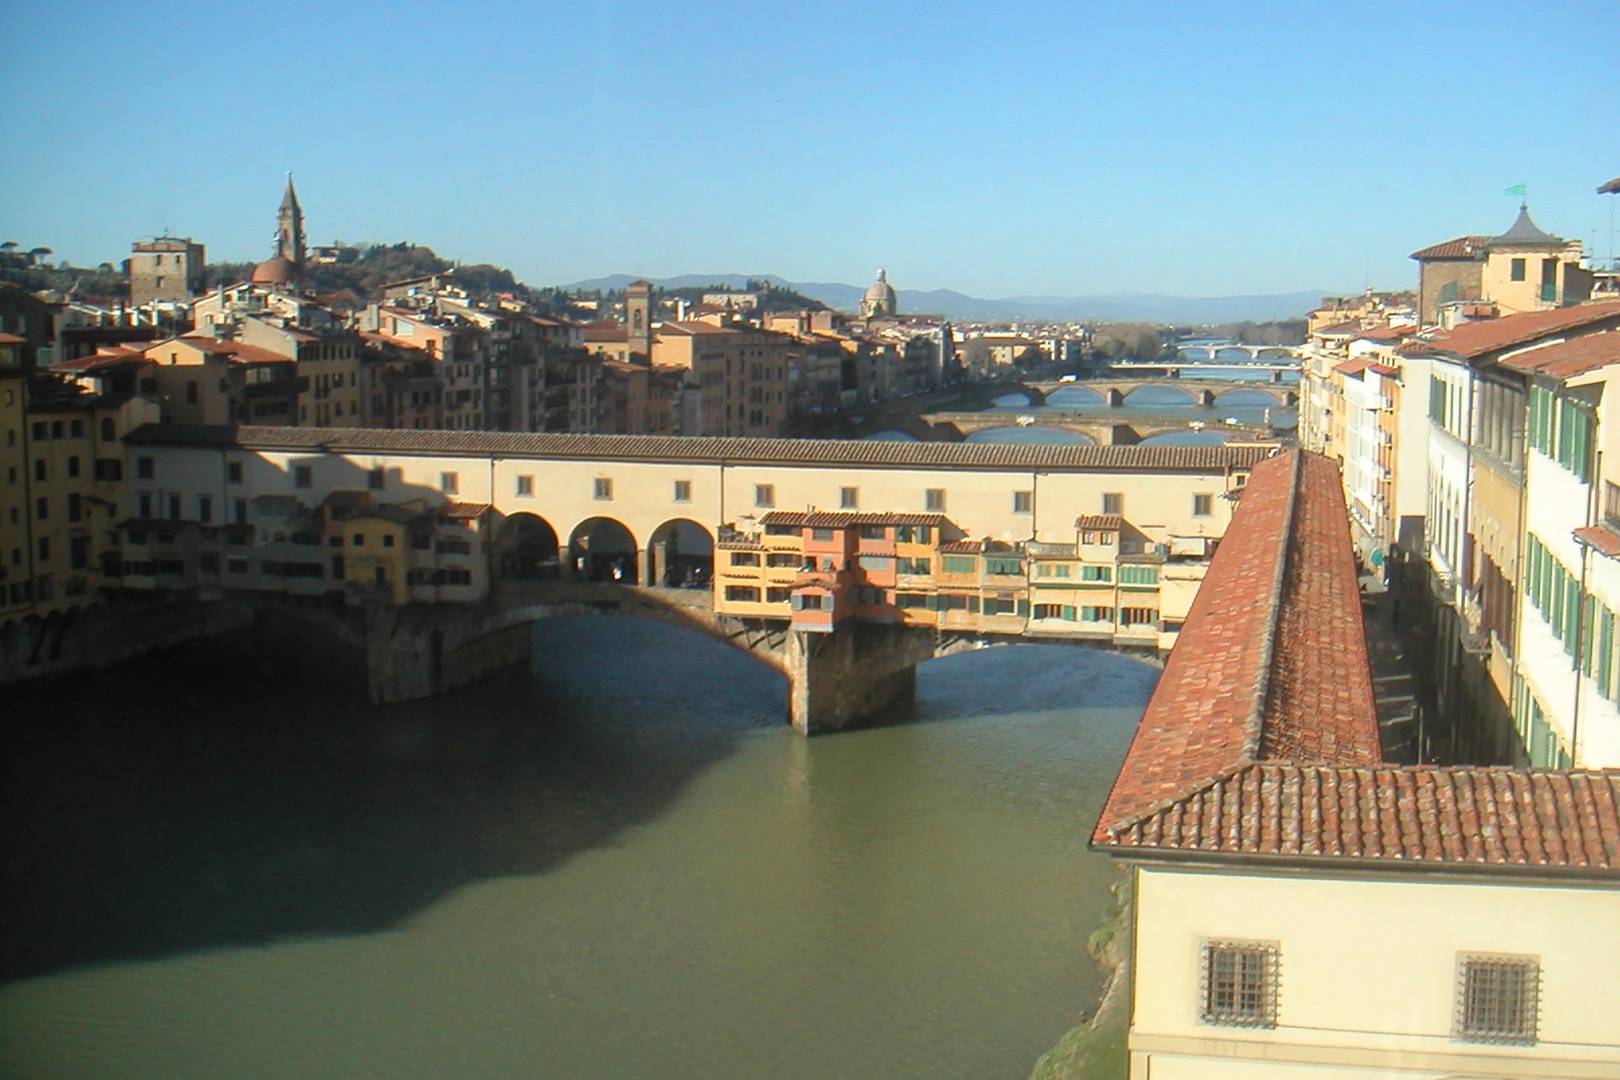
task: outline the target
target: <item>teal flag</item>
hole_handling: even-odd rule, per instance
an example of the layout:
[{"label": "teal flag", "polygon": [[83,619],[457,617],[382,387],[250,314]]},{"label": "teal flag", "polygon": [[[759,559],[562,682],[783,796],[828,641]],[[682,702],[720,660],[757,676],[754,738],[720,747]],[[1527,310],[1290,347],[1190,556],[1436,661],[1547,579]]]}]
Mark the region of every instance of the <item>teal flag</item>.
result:
[{"label": "teal flag", "polygon": [[1524,197],[1527,193],[1527,184],[1522,183],[1507,188],[1504,193],[1505,195],[1518,196]]}]

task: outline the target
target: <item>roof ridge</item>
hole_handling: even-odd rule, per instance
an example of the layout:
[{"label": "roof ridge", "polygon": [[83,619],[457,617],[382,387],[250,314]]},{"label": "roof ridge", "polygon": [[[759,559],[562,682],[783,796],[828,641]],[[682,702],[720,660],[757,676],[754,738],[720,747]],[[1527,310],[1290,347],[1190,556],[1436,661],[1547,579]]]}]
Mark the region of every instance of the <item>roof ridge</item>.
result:
[{"label": "roof ridge", "polygon": [[1291,459],[1287,504],[1278,541],[1281,556],[1277,561],[1268,591],[1266,618],[1260,649],[1260,678],[1255,686],[1249,715],[1245,722],[1243,755],[1249,761],[1259,761],[1263,748],[1265,720],[1274,685],[1274,659],[1284,591],[1294,553],[1292,549],[1298,511],[1300,473],[1304,456],[1296,451]]}]

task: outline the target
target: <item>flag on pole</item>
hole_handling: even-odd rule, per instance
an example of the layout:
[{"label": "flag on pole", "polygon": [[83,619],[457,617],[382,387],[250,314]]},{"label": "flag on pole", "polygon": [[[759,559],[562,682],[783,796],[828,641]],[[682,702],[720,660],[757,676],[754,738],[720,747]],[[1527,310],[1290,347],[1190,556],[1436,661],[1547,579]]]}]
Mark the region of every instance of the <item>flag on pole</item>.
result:
[{"label": "flag on pole", "polygon": [[1524,197],[1527,193],[1527,184],[1521,182],[1520,184],[1509,187],[1504,192],[1505,195]]}]

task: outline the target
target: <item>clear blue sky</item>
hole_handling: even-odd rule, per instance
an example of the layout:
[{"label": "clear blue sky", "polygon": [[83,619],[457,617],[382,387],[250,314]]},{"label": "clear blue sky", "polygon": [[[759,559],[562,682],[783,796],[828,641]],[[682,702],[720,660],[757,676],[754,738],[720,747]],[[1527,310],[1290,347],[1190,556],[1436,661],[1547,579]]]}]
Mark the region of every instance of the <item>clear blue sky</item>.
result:
[{"label": "clear blue sky", "polygon": [[903,288],[952,288],[981,297],[1163,292],[1191,296],[1412,286],[1411,251],[1461,234],[1505,231],[1517,207],[1503,189],[1524,182],[1538,224],[1609,254],[1611,201],[1593,189],[1620,173],[1620,5],[1613,0],[1329,4],[1220,2],[1068,3],[571,3],[66,3],[14,0],[0,8],[0,236],[84,265],[126,257],[131,241],[167,230],[204,241],[213,260],[265,258],[286,168],[293,168],[312,240],[425,242],[446,258],[506,265],[534,285],[608,274],[775,273],[793,280],[864,283],[879,265]]}]

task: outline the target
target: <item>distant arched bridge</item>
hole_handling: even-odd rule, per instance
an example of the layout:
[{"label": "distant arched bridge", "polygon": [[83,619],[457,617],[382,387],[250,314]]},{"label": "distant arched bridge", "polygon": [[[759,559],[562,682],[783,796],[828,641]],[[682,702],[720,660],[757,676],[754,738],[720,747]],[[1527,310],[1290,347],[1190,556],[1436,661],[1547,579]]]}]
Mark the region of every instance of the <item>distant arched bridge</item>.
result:
[{"label": "distant arched bridge", "polygon": [[1125,406],[1130,404],[1129,397],[1138,391],[1151,388],[1170,389],[1185,395],[1191,404],[1208,407],[1219,406],[1223,397],[1236,392],[1260,393],[1270,398],[1276,407],[1294,408],[1299,400],[1297,387],[1270,380],[1254,381],[1157,377],[1134,378],[1097,378],[1064,382],[1027,381],[1004,384],[1009,392],[1024,392],[1032,405],[1045,405],[1054,392],[1069,390],[1087,391],[1100,397],[1099,405]]}]

